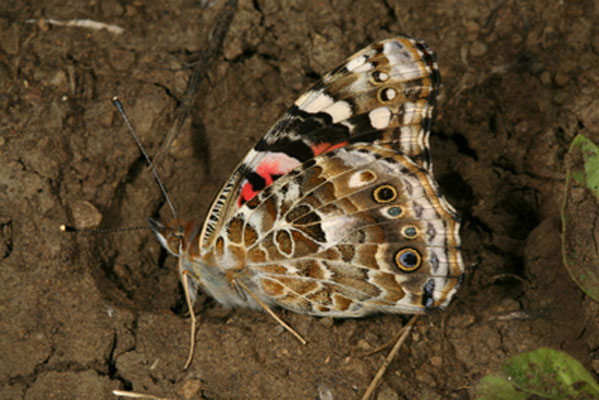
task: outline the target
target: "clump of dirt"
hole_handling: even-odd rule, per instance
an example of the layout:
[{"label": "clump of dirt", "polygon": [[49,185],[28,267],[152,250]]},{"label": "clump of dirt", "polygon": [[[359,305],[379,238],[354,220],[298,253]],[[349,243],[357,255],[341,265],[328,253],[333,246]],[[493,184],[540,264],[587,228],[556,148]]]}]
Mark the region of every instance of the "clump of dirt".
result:
[{"label": "clump of dirt", "polygon": [[[356,320],[329,321],[281,311],[282,317],[306,336],[310,344],[303,346],[262,313],[246,310],[225,310],[203,295],[198,302],[198,342],[192,366],[183,372],[189,329],[174,259],[166,256],[150,232],[60,234],[59,225],[101,220],[99,229],[144,225],[148,216],[171,218],[163,197],[109,100],[119,94],[149,154],[158,154],[195,66],[210,43],[222,1],[187,2],[182,0],[163,4],[155,2],[72,2],[68,4],[32,2],[0,5],[0,265],[0,398],[113,398],[111,391],[120,388],[179,398],[271,398],[307,399],[329,392],[336,398],[359,398],[384,358],[384,353],[367,354],[393,338],[406,320],[389,314]],[[599,307],[576,287],[561,263],[559,212],[564,183],[564,153],[579,131],[599,143],[597,11],[592,4],[503,1],[493,7],[479,1],[432,3],[409,0],[394,2],[288,2],[240,1],[222,49],[202,82],[192,112],[166,157],[157,166],[180,215],[202,219],[213,197],[244,154],[311,83],[355,51],[376,40],[402,33],[424,39],[437,55],[443,82],[431,138],[435,174],[463,219],[462,240],[467,269],[465,282],[450,308],[424,315],[386,374],[376,398],[473,399],[476,382],[512,355],[544,346],[568,351],[596,375],[599,371]],[[89,19],[123,27],[123,33],[54,24],[50,20]]]}]

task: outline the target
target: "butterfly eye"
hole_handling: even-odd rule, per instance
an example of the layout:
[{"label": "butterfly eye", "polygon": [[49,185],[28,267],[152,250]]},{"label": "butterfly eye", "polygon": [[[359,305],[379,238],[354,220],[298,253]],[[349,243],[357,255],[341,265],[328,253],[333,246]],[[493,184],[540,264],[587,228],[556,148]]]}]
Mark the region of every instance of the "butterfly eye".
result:
[{"label": "butterfly eye", "polygon": [[180,246],[182,239],[182,237],[176,233],[175,233],[168,235],[166,245],[167,243],[168,249],[169,251],[175,254],[179,254]]},{"label": "butterfly eye", "polygon": [[388,203],[394,201],[397,197],[397,190],[393,186],[388,184],[384,184],[374,189],[373,194],[372,193],[374,200],[378,203]]},{"label": "butterfly eye", "polygon": [[419,235],[419,231],[417,227],[413,225],[407,225],[403,227],[402,226],[401,232],[402,236],[407,239],[411,240],[417,238]]},{"label": "butterfly eye", "polygon": [[395,256],[395,262],[398,268],[406,272],[412,272],[419,268],[421,264],[422,260],[420,253],[416,250],[412,248],[405,248],[398,251]]}]

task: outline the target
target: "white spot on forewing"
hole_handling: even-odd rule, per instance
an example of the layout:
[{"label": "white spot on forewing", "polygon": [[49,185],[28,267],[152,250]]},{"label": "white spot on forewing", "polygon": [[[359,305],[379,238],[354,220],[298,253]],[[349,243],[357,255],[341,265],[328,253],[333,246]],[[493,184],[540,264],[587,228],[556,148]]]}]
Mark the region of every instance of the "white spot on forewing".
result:
[{"label": "white spot on forewing", "polygon": [[349,103],[341,100],[336,102],[321,111],[323,111],[330,115],[334,123],[350,118],[352,115],[352,109]]},{"label": "white spot on forewing", "polygon": [[389,88],[385,89],[385,95],[389,101],[394,99],[397,95],[397,92],[392,88]]},{"label": "white spot on forewing", "polygon": [[389,75],[387,73],[383,72],[379,72],[378,77],[378,81],[383,82],[389,79]]},{"label": "white spot on forewing", "polygon": [[368,62],[365,63],[359,67],[353,70],[352,72],[357,73],[362,73],[370,71],[374,69],[374,65],[372,63]]},{"label": "white spot on forewing", "polygon": [[392,116],[391,111],[386,107],[381,107],[373,110],[368,114],[371,124],[374,128],[378,129],[382,129],[386,128],[389,124]]},{"label": "white spot on forewing", "polygon": [[368,58],[365,54],[355,58],[351,60],[347,63],[346,67],[348,71],[354,71],[361,66],[365,64]]},{"label": "white spot on forewing", "polygon": [[311,91],[302,96],[296,101],[296,105],[302,110],[309,113],[315,113],[319,112],[328,107],[334,103],[334,99],[323,91],[321,90],[317,92]]}]

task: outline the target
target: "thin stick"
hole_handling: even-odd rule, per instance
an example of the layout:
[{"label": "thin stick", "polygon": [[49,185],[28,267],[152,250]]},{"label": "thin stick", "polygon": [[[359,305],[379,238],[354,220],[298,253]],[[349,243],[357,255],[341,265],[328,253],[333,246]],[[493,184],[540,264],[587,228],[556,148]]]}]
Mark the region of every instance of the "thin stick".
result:
[{"label": "thin stick", "polygon": [[[46,23],[50,25],[62,26],[71,27],[77,27],[86,28],[94,30],[100,30],[105,29],[109,32],[117,34],[122,34],[124,31],[124,29],[116,25],[104,23],[88,19],[75,19],[67,21],[62,21],[50,18],[46,19],[42,19],[42,23]],[[27,23],[37,23],[41,20],[37,19],[29,19],[24,22]]]},{"label": "thin stick", "polygon": [[234,280],[233,282],[237,284],[245,290],[253,299],[283,327],[297,338],[301,343],[305,345],[307,343],[306,340],[293,329],[277,316],[268,305],[263,302],[251,289],[240,280]]},{"label": "thin stick", "polygon": [[183,370],[187,369],[191,363],[195,346],[195,335],[196,319],[188,287],[188,274],[186,270],[183,270],[181,277],[182,283],[187,304],[191,319],[190,346],[187,360],[184,366]]},{"label": "thin stick", "polygon": [[404,327],[401,328],[392,338],[382,345],[369,352],[365,353],[362,357],[366,357],[371,356],[389,347],[394,345],[403,333],[404,329]]},{"label": "thin stick", "polygon": [[397,354],[401,346],[405,341],[407,339],[408,335],[419,316],[420,315],[414,315],[402,329],[403,332],[377,372],[375,376],[369,385],[361,399],[362,400],[368,400],[378,385],[388,367],[391,363]]},{"label": "thin stick", "polygon": [[159,397],[151,395],[134,392],[125,391],[117,390],[113,390],[113,394],[116,396],[120,396],[124,397],[141,399],[160,400],[170,400],[167,398]]},{"label": "thin stick", "polygon": [[227,0],[222,9],[216,18],[216,23],[210,35],[210,39],[207,44],[207,48],[204,50],[199,58],[197,65],[190,78],[185,92],[179,101],[179,104],[174,112],[173,118],[174,122],[166,136],[161,148],[155,158],[157,164],[168,152],[173,142],[176,138],[197,99],[199,94],[198,89],[201,83],[216,60],[218,56],[222,52],[223,44],[237,10],[238,0]]}]

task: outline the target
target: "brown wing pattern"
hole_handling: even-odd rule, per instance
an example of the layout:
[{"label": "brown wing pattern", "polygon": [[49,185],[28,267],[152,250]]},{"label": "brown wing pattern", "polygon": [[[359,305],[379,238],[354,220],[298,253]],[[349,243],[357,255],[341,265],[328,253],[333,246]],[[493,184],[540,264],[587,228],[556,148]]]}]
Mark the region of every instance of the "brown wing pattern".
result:
[{"label": "brown wing pattern", "polygon": [[463,267],[459,249],[459,224],[454,211],[440,195],[436,184],[428,172],[400,153],[379,146],[355,144],[324,154],[289,173],[243,206],[230,222],[219,238],[222,252],[210,261],[218,265],[237,259],[240,267],[236,277],[245,281],[265,302],[303,313],[341,317],[356,317],[375,312],[416,313],[425,309],[446,305],[457,287]]}]

